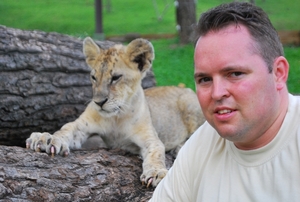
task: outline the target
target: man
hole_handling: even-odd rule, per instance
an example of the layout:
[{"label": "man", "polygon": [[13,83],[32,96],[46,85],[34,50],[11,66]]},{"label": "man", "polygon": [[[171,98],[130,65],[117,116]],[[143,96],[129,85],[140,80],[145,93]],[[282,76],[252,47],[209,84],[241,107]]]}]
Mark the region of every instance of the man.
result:
[{"label": "man", "polygon": [[167,175],[160,183],[156,189],[151,200],[156,202],[181,201],[185,202],[192,201],[273,201],[300,201],[300,99],[288,93],[286,82],[288,75],[289,65],[283,54],[283,49],[277,34],[264,11],[254,5],[247,3],[235,2],[221,5],[202,14],[197,27],[198,36],[194,54],[195,78],[198,99],[207,121],[195,132],[182,148]]}]

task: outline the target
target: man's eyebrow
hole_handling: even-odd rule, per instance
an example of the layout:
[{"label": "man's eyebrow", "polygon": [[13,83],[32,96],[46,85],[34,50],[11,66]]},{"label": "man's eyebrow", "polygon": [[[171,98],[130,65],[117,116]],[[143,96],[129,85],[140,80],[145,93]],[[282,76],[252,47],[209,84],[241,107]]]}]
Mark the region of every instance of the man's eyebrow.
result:
[{"label": "man's eyebrow", "polygon": [[194,74],[194,78],[204,77],[208,77],[209,75],[210,74],[203,73],[199,72],[201,73],[196,73]]},{"label": "man's eyebrow", "polygon": [[248,72],[248,73],[252,71],[252,68],[251,68],[247,66],[229,66],[231,67],[226,67],[220,71],[221,73],[226,74],[224,73],[237,72]]},{"label": "man's eyebrow", "polygon": [[224,72],[237,71],[241,71],[246,69],[246,68],[239,66],[229,66],[231,67],[226,67],[221,70],[220,72]]}]

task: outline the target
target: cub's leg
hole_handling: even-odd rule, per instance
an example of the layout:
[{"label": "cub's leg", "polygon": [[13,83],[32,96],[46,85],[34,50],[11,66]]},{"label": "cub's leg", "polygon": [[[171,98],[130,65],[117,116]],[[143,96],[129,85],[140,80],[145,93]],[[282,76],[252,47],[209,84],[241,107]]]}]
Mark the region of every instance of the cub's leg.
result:
[{"label": "cub's leg", "polygon": [[170,151],[170,154],[175,158],[176,158],[179,151],[186,141],[205,121],[204,115],[203,114],[199,103],[196,94],[189,89],[185,89],[186,91],[185,93],[179,96],[178,97],[177,104],[181,117],[182,120],[187,132],[186,135],[186,139],[175,147],[175,148]]},{"label": "cub's leg", "polygon": [[180,110],[181,117],[187,130],[187,138],[188,138],[197,130],[199,126],[203,124],[206,120],[201,109],[198,99],[195,93],[188,89],[190,91],[178,97],[177,105],[179,110]]},{"label": "cub's leg", "polygon": [[164,178],[167,172],[166,166],[165,163],[165,148],[163,144],[158,137],[158,136],[154,128],[150,130],[152,131],[144,131],[143,135],[137,135],[133,138],[136,138],[132,141],[135,142],[141,149],[140,153],[143,159],[143,163],[142,165],[143,169],[143,173],[140,177],[142,184],[147,184],[147,188],[151,185],[154,187],[156,187],[160,181]]},{"label": "cub's leg", "polygon": [[26,147],[36,151],[44,151],[48,153],[55,154],[59,154],[65,156],[69,154],[71,149],[75,149],[80,148],[82,144],[86,141],[89,136],[97,131],[97,128],[94,120],[98,120],[97,114],[93,114],[93,110],[90,108],[90,104],[80,117],[73,122],[68,123],[63,126],[60,130],[51,135],[48,133],[40,133],[36,132],[32,133],[30,137],[26,141]]}]

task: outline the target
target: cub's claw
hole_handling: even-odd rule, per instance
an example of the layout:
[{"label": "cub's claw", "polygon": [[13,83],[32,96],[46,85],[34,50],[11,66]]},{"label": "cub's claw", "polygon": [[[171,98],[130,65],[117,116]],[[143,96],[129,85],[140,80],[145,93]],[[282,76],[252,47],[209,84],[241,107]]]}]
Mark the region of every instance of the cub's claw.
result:
[{"label": "cub's claw", "polygon": [[141,176],[140,179],[142,183],[143,187],[146,184],[147,189],[151,184],[153,186],[151,187],[156,187],[160,181],[164,178],[167,173],[167,169],[163,168],[159,169],[156,169],[145,171],[144,172]]},{"label": "cub's claw", "polygon": [[65,151],[63,155],[65,157],[69,155],[69,152],[67,151]]},{"label": "cub's claw", "polygon": [[55,147],[52,145],[50,149],[52,159],[55,155]]},{"label": "cub's claw", "polygon": [[[153,181],[153,180],[152,176],[150,179],[149,177],[146,187],[149,188],[149,187]],[[144,186],[146,181],[144,178],[142,181],[142,186]]]},{"label": "cub's claw", "polygon": [[38,144],[36,150],[36,152],[41,152],[40,146],[41,148],[40,144]]},{"label": "cub's claw", "polygon": [[149,178],[148,182],[146,187],[148,188],[151,184],[153,180],[153,178]]}]

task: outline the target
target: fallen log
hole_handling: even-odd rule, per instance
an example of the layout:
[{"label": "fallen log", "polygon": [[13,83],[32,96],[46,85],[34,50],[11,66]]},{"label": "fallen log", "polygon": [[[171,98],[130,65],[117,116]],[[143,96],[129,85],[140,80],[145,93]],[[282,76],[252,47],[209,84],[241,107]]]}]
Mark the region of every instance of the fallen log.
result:
[{"label": "fallen log", "polygon": [[[142,172],[142,160],[136,155],[131,154],[121,150],[110,150],[102,149],[86,151],[81,150],[71,152],[68,157],[57,156],[53,157],[45,153],[39,153],[20,147],[0,146],[0,201],[61,201],[65,202],[70,201],[95,201],[112,202],[123,201],[138,202],[147,201],[150,199],[154,189],[142,185],[139,178]],[[173,159],[170,155],[166,155],[166,160],[167,166],[170,167]]]}]

